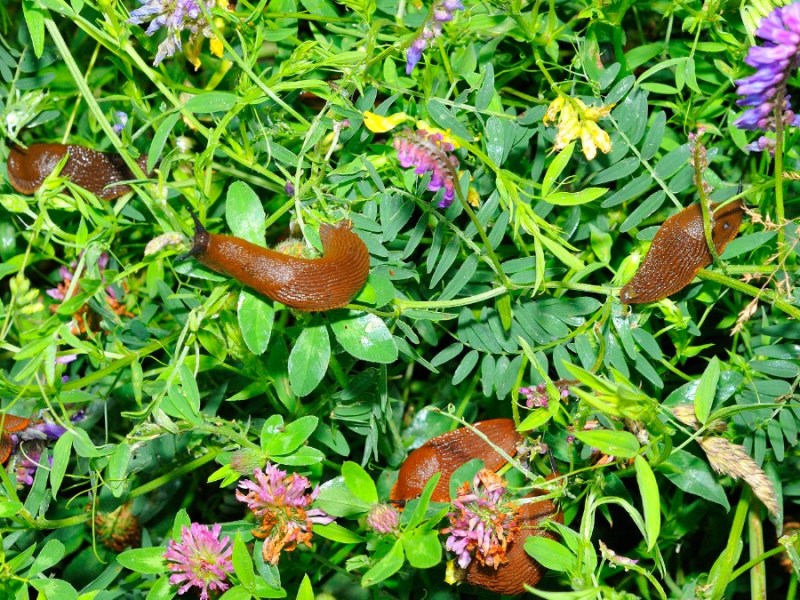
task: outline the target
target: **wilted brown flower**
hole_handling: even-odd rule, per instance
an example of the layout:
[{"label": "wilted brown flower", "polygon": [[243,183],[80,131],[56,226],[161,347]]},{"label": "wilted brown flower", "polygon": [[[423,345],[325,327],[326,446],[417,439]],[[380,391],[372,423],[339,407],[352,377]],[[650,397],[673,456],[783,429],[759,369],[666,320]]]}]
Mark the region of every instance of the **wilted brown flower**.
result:
[{"label": "wilted brown flower", "polygon": [[127,548],[138,548],[141,543],[141,527],[137,518],[132,511],[132,506],[129,502],[122,505],[112,512],[107,513],[97,512],[94,519],[95,529],[98,538],[107,548],[119,553]]}]

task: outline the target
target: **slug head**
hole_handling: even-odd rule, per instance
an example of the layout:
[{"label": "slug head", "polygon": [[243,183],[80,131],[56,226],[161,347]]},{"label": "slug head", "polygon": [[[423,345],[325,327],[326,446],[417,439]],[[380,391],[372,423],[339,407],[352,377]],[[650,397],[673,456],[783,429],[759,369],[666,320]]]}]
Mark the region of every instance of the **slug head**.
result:
[{"label": "slug head", "polygon": [[204,228],[196,213],[190,209],[189,210],[195,224],[194,231],[193,246],[188,252],[177,259],[179,261],[183,261],[191,257],[201,255],[207,251],[210,241],[211,234]]}]

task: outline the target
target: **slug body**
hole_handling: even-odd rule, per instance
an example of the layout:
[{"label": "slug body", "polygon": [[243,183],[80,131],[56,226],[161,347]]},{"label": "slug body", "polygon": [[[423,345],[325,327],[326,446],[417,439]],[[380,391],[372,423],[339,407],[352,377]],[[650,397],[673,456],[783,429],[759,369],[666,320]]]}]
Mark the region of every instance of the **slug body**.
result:
[{"label": "slug body", "polygon": [[[506,460],[474,432],[467,428],[460,428],[453,431],[437,436],[411,452],[399,470],[398,479],[390,494],[390,499],[396,502],[408,500],[418,497],[429,479],[437,472],[441,472],[441,476],[430,499],[437,502],[450,502],[449,484],[451,476],[457,469],[470,460],[479,458],[483,459],[486,468],[496,471],[505,464]],[[521,435],[517,432],[511,419],[492,419],[475,423],[474,427],[489,438],[497,446],[511,456],[515,455],[517,444],[522,441]]]},{"label": "slug body", "polygon": [[7,414],[0,416],[0,423],[2,423],[2,435],[0,435],[0,464],[4,464],[8,459],[13,449],[14,445],[10,434],[19,432],[27,428],[31,424],[30,419]]},{"label": "slug body", "polygon": [[[64,155],[68,153],[69,157],[60,174],[67,177],[75,184],[106,200],[112,200],[131,191],[130,186],[118,183],[135,178],[123,159],[117,154],[99,152],[83,146],[52,143],[39,143],[30,145],[27,149],[12,146],[7,161],[7,167],[10,185],[21,194],[34,194],[39,188],[45,179],[55,168]],[[139,158],[138,164],[145,170],[146,156]]]},{"label": "slug body", "polygon": [[[441,476],[431,497],[434,502],[450,502],[449,484],[452,474],[467,461],[478,458],[482,459],[487,469],[498,470],[507,460],[470,429],[461,428],[433,438],[410,454],[399,470],[397,482],[391,491],[390,498],[396,504],[419,496],[430,477],[437,472],[441,472]],[[563,515],[550,499],[521,505],[515,518],[520,530],[518,535],[506,548],[506,561],[496,569],[492,566],[481,565],[478,560],[472,560],[463,573],[464,581],[498,594],[514,595],[525,592],[524,585],[536,585],[546,570],[525,552],[524,545],[527,537],[534,535],[557,539],[553,533],[543,530],[541,525],[544,520],[550,519],[563,524]],[[475,427],[496,445],[512,457],[516,452],[516,447],[522,440],[511,419],[494,419],[476,423]],[[542,496],[540,491],[534,491],[528,497]]]},{"label": "slug body", "polygon": [[[656,233],[649,251],[636,274],[620,291],[620,301],[626,304],[637,304],[657,301],[676,293],[690,283],[699,270],[711,264],[712,258],[705,240],[701,207],[697,204],[693,204],[665,221]],[[712,240],[718,254],[722,253],[727,244],[737,236],[742,220],[744,207],[741,200],[717,209],[717,204],[712,204],[713,216]]]},{"label": "slug body", "polygon": [[351,231],[349,222],[343,221],[334,226],[326,224],[320,226],[319,233],[323,248],[323,257],[312,259],[291,256],[258,246],[240,238],[210,233],[205,230],[195,216],[195,231],[194,244],[187,256],[195,256],[199,262],[216,272],[234,278],[253,290],[293,308],[304,311],[323,311],[343,307],[361,290],[369,274],[369,252],[360,237]]}]

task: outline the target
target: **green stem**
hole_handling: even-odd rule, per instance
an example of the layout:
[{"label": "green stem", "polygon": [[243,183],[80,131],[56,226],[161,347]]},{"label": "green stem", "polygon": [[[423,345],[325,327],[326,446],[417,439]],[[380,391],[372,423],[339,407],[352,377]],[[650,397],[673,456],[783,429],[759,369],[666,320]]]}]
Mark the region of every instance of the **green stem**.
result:
[{"label": "green stem", "polygon": [[716,282],[751,296],[755,298],[759,298],[773,305],[780,310],[795,319],[800,319],[800,308],[797,307],[778,297],[777,293],[773,291],[764,289],[760,289],[718,272],[703,269],[697,275],[700,279]]},{"label": "green stem", "polygon": [[411,309],[425,309],[429,310],[438,309],[444,309],[472,305],[502,295],[509,290],[504,286],[500,286],[479,294],[467,297],[444,301],[418,301],[399,299],[395,299],[391,302],[401,311]]},{"label": "green stem", "polygon": [[774,174],[775,184],[775,203],[776,219],[778,226],[778,236],[777,240],[778,248],[781,258],[780,263],[782,264],[785,257],[785,217],[783,195],[783,133],[784,129],[783,116],[783,93],[779,92],[775,101],[775,112],[774,117],[776,129],[775,170]]},{"label": "green stem", "polygon": [[717,571],[711,594],[711,600],[722,600],[726,589],[732,580],[732,571],[738,555],[738,549],[741,542],[744,526],[750,505],[751,493],[749,488],[745,487],[742,492],[731,527],[725,549],[715,562],[712,572]]}]

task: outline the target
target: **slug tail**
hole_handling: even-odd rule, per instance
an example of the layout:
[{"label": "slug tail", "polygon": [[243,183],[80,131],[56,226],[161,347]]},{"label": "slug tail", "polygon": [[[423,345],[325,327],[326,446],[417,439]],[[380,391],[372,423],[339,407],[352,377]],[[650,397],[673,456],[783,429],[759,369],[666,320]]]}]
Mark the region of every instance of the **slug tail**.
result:
[{"label": "slug tail", "polygon": [[204,227],[200,221],[198,216],[193,210],[189,209],[190,215],[192,216],[194,223],[194,235],[192,248],[185,254],[178,258],[178,261],[183,261],[195,256],[203,254],[207,251],[210,241],[210,234]]}]

